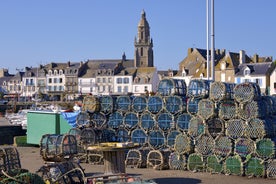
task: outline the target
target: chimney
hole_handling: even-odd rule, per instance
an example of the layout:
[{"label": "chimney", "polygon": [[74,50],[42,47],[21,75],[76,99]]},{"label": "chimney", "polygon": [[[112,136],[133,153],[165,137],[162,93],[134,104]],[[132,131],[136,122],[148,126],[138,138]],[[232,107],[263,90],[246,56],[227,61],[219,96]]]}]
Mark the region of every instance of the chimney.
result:
[{"label": "chimney", "polygon": [[193,52],[193,48],[188,48],[188,55],[192,53]]},{"label": "chimney", "polygon": [[70,67],[70,61],[68,61],[67,64],[68,67]]},{"label": "chimney", "polygon": [[253,62],[255,63],[259,63],[258,62],[259,59],[258,54],[254,54],[253,58]]},{"label": "chimney", "polygon": [[244,64],[245,62],[245,51],[244,50],[240,50],[239,57],[239,62],[240,64]]},{"label": "chimney", "polygon": [[83,66],[83,61],[80,62],[80,67]]}]

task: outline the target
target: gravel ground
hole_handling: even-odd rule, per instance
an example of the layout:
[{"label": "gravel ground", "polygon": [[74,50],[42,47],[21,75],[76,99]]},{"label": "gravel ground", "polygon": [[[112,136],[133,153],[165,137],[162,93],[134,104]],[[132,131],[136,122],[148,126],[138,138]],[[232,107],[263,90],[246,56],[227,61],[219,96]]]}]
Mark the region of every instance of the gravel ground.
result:
[{"label": "gravel ground", "polygon": [[[238,183],[247,184],[275,184],[276,180],[274,180],[263,178],[251,178],[239,176],[228,176],[221,174],[212,174],[208,173],[200,172],[195,173],[190,171],[166,170],[161,170],[161,171],[150,169],[143,169],[127,168],[127,173],[139,176],[143,179],[153,179],[156,183],[161,184],[197,184],[201,183],[206,184],[234,184]],[[44,163],[40,155],[39,151],[39,147],[17,147],[20,157],[21,164],[22,168],[27,169],[31,172],[35,173]],[[101,174],[104,170],[103,165],[96,165],[86,164],[82,163],[81,165],[85,170],[85,175],[90,176],[97,174]]]}]

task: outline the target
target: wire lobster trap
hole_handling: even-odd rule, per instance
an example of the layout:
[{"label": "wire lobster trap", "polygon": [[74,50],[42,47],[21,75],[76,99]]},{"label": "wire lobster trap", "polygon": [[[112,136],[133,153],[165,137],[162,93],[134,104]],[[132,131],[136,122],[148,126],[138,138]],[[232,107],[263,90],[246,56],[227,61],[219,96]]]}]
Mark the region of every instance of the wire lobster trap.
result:
[{"label": "wire lobster trap", "polygon": [[134,98],[132,102],[132,109],[135,111],[133,112],[141,113],[145,111],[147,107],[148,102],[147,101],[147,97],[143,96],[138,96],[134,97]]},{"label": "wire lobster trap", "polygon": [[193,153],[188,156],[187,167],[189,171],[204,171],[205,167],[205,163],[203,159],[203,156],[199,153]]},{"label": "wire lobster trap", "polygon": [[142,129],[137,128],[131,132],[131,141],[134,143],[139,143],[141,145],[146,145],[148,142],[148,136],[144,130]]},{"label": "wire lobster trap", "polygon": [[213,155],[209,155],[208,157],[207,155],[206,167],[206,171],[212,173],[222,173],[223,171],[223,165],[219,158],[217,157],[219,156]]},{"label": "wire lobster trap", "polygon": [[[9,147],[6,147],[0,148],[0,170],[6,171],[10,171],[15,169],[19,169],[21,168],[21,164],[19,154],[16,148],[8,146]],[[1,175],[1,171],[0,173]]]},{"label": "wire lobster trap", "polygon": [[162,112],[158,114],[157,117],[157,124],[159,128],[165,131],[169,131],[170,129],[174,129],[175,127],[175,123],[173,117],[173,115],[169,113],[165,112]]},{"label": "wire lobster trap", "polygon": [[91,122],[90,124],[92,124],[92,127],[99,128],[105,128],[106,126],[107,118],[105,114],[101,112],[97,112],[90,114]]},{"label": "wire lobster trap", "polygon": [[193,152],[193,147],[191,138],[185,133],[181,133],[183,134],[178,134],[175,139],[174,150],[176,153],[181,154],[188,154]]},{"label": "wire lobster trap", "polygon": [[268,113],[268,111],[266,111],[266,104],[263,102],[259,100],[258,101],[254,100],[253,100],[249,102],[248,102],[243,105],[238,105],[240,106],[236,107],[237,109],[237,115],[241,118],[245,120],[248,120],[252,118],[261,118],[265,117]]},{"label": "wire lobster trap", "polygon": [[276,159],[270,159],[267,164],[266,169],[266,174],[267,178],[272,179],[276,179]]},{"label": "wire lobster trap", "polygon": [[159,82],[157,90],[157,93],[162,96],[167,96],[171,95],[184,96],[186,95],[187,88],[186,85],[185,80],[179,79],[178,79],[167,78],[163,79]]},{"label": "wire lobster trap", "polygon": [[148,98],[148,102],[147,109],[149,112],[154,114],[158,113],[164,108],[164,104],[163,99],[161,96],[149,96]]},{"label": "wire lobster trap", "polygon": [[195,151],[196,153],[200,153],[201,155],[205,156],[213,154],[214,144],[214,140],[210,135],[206,134],[202,134],[197,138],[195,146]]},{"label": "wire lobster trap", "polygon": [[211,81],[207,80],[199,79],[192,79],[189,83],[187,90],[187,97],[192,98],[208,98],[209,96],[210,85]]},{"label": "wire lobster trap", "polygon": [[138,114],[133,112],[126,112],[124,116],[124,127],[129,130],[132,130],[137,127],[139,119],[138,116]]},{"label": "wire lobster trap", "polygon": [[243,83],[237,84],[234,88],[234,99],[238,102],[242,104],[249,102],[253,100],[256,100],[261,98],[261,91],[259,85],[256,83],[245,82]]},{"label": "wire lobster trap", "polygon": [[176,137],[180,134],[182,134],[180,131],[176,130],[170,130],[167,135],[167,139],[166,146],[167,146],[171,149],[173,149],[175,144]]},{"label": "wire lobster trap", "polygon": [[100,104],[100,100],[97,96],[89,95],[87,96],[85,96],[83,100],[83,104],[82,109],[83,111],[91,113],[98,112],[99,112],[101,107]]},{"label": "wire lobster trap", "polygon": [[234,175],[242,176],[244,174],[243,163],[241,157],[238,155],[233,155],[235,156],[231,156],[227,157],[224,163],[224,172],[225,174]]},{"label": "wire lobster trap", "polygon": [[153,129],[157,124],[155,119],[155,115],[150,113],[151,112],[143,112],[141,115],[139,124],[142,129],[148,132],[148,131]]},{"label": "wire lobster trap", "polygon": [[150,150],[151,149],[145,148],[139,148],[137,149],[130,149],[127,154],[126,157],[125,163],[126,167],[137,168],[146,168],[147,166],[147,156]]},{"label": "wire lobster trap", "polygon": [[100,111],[105,114],[109,114],[113,112],[114,108],[115,101],[116,101],[115,97],[108,95],[104,95],[106,96],[101,96],[100,99]]},{"label": "wire lobster trap", "polygon": [[120,96],[117,96],[115,104],[116,108],[116,110],[117,110],[121,112],[127,112],[131,110],[132,101],[131,100],[130,96],[124,95]]},{"label": "wire lobster trap", "polygon": [[213,152],[214,154],[219,156],[222,157],[226,157],[232,154],[233,152],[233,143],[231,139],[227,136],[223,135],[219,135],[221,136],[216,137],[214,141],[214,148]]},{"label": "wire lobster trap", "polygon": [[260,139],[266,137],[273,137],[274,135],[273,128],[272,124],[271,119],[267,118],[266,119],[252,118],[250,120],[245,127],[245,133],[246,137],[253,139]]},{"label": "wire lobster trap", "polygon": [[129,132],[126,128],[118,128],[120,129],[116,130],[116,138],[117,136],[116,141],[119,142],[128,142],[130,141],[130,137]]},{"label": "wire lobster trap", "polygon": [[247,156],[248,155],[254,153],[255,149],[255,145],[253,140],[246,138],[239,138],[235,141],[234,152],[237,154],[242,158],[246,158]]},{"label": "wire lobster trap", "polygon": [[188,135],[189,135],[194,138],[195,138],[204,133],[205,127],[204,121],[202,120],[203,119],[197,116],[195,116],[191,118],[188,131]]},{"label": "wire lobster trap", "polygon": [[232,100],[222,100],[224,101],[220,101],[218,109],[218,117],[222,119],[227,120],[235,118],[236,114],[236,105],[234,101]]},{"label": "wire lobster trap", "polygon": [[197,115],[203,119],[206,120],[210,118],[215,116],[215,106],[214,102],[208,99],[201,99],[198,104],[198,110]]},{"label": "wire lobster trap", "polygon": [[182,113],[177,116],[175,116],[176,120],[176,129],[177,129],[184,132],[188,132],[188,130],[190,126],[190,121],[192,117],[189,113]]},{"label": "wire lobster trap", "polygon": [[190,115],[194,116],[192,115],[197,115],[198,111],[198,107],[199,101],[202,99],[200,98],[189,98],[187,101],[187,111]]},{"label": "wire lobster trap", "polygon": [[169,168],[173,170],[186,170],[187,162],[186,164],[187,160],[186,162],[186,156],[184,154],[180,154],[176,152],[172,152],[169,157]]},{"label": "wire lobster trap", "polygon": [[168,112],[172,114],[176,114],[181,112],[186,111],[186,98],[178,96],[168,96],[163,98],[165,98],[165,108]]},{"label": "wire lobster trap", "polygon": [[261,138],[263,139],[259,139],[255,141],[255,151],[258,157],[265,159],[274,158],[275,156],[275,149],[276,151],[275,141],[273,139],[267,138]]},{"label": "wire lobster trap", "polygon": [[77,127],[81,128],[82,127],[89,127],[91,125],[90,122],[90,117],[89,113],[85,111],[81,111],[77,116],[76,122],[77,126]]},{"label": "wire lobster trap", "polygon": [[171,153],[171,151],[167,150],[152,150],[148,153],[147,158],[147,166],[148,168],[152,168],[156,170],[160,170],[169,169],[169,156]]},{"label": "wire lobster trap", "polygon": [[225,124],[226,132],[225,132],[227,136],[228,136],[233,139],[236,139],[242,137],[244,134],[245,121],[241,119],[232,119],[228,120]]},{"label": "wire lobster trap", "polygon": [[244,171],[246,176],[248,176],[253,177],[251,176],[258,177],[264,177],[265,175],[265,164],[264,160],[261,159],[256,157],[252,157],[245,163],[245,167]]},{"label": "wire lobster trap", "polygon": [[77,141],[74,135],[66,134],[44,134],[41,139],[40,142],[40,154],[42,157],[44,161],[48,161],[59,162],[67,160],[74,157],[78,152]]},{"label": "wire lobster trap", "polygon": [[124,117],[122,113],[118,111],[116,111],[110,114],[108,119],[107,122],[108,128],[112,128],[115,129],[120,127],[124,127],[123,126]]},{"label": "wire lobster trap", "polygon": [[160,129],[158,130],[154,130],[149,132],[148,137],[148,144],[151,148],[156,149],[164,148],[166,143],[165,141],[165,137],[164,132]]},{"label": "wire lobster trap", "polygon": [[206,126],[208,131],[208,135],[209,134],[214,138],[225,133],[225,124],[224,120],[223,120],[219,118],[212,118],[206,121]]},{"label": "wire lobster trap", "polygon": [[227,83],[218,81],[212,81],[210,85],[210,91],[209,93],[210,99],[216,102],[217,102],[228,99],[233,99],[234,97],[234,90],[235,84],[231,83]]}]

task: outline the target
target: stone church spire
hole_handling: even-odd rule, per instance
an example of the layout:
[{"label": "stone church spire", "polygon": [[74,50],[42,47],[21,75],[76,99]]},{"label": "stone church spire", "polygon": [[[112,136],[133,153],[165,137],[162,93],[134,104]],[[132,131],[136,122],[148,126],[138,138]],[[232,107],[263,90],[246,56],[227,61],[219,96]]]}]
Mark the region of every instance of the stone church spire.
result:
[{"label": "stone church spire", "polygon": [[135,39],[135,44],[134,42],[135,48],[135,54],[134,61],[135,67],[152,67],[154,66],[153,61],[153,44],[152,40],[150,36],[150,29],[149,24],[146,18],[146,14],[144,10],[143,10],[141,14],[141,18],[138,25],[138,33],[136,38]]}]

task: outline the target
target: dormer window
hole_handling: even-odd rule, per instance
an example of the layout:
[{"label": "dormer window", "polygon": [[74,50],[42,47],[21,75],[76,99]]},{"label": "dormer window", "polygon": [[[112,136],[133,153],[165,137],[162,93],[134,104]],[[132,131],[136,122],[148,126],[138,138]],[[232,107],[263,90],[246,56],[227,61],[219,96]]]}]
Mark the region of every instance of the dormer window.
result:
[{"label": "dormer window", "polygon": [[63,71],[61,70],[59,70],[59,75],[62,75],[63,73]]},{"label": "dormer window", "polygon": [[200,79],[203,79],[203,73],[200,74]]},{"label": "dormer window", "polygon": [[220,67],[221,70],[225,70],[226,68],[226,62],[224,61],[222,61]]},{"label": "dormer window", "polygon": [[54,70],[54,75],[57,75],[57,70]]},{"label": "dormer window", "polygon": [[48,71],[49,75],[52,75],[52,71],[50,70]]},{"label": "dormer window", "polygon": [[250,69],[248,68],[247,67],[244,71],[244,75],[250,75]]},{"label": "dormer window", "polygon": [[134,82],[137,83],[139,82],[139,77],[135,77]]}]

